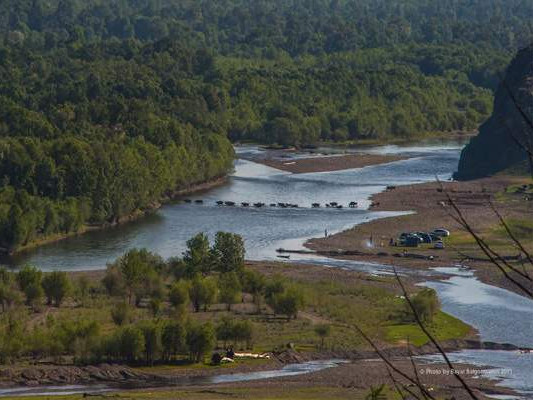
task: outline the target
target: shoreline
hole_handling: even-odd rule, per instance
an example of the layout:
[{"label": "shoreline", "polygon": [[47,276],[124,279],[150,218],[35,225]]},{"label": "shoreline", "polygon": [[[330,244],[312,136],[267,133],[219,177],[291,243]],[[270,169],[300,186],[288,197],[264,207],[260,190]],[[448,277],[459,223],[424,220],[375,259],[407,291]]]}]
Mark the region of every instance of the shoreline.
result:
[{"label": "shoreline", "polygon": [[[411,211],[406,215],[381,218],[356,225],[351,228],[325,238],[314,238],[304,242],[304,247],[311,251],[327,255],[334,258],[381,263],[414,269],[427,269],[431,267],[447,267],[459,264],[472,266],[476,277],[483,282],[521,294],[516,286],[512,285],[486,258],[481,251],[451,216],[446,194],[441,191],[439,183],[435,182],[422,183],[395,187],[373,195],[370,211]],[[489,200],[493,201],[504,218],[515,219],[523,218],[531,207],[530,202],[499,202],[502,191],[510,185],[522,183],[525,179],[515,176],[494,176],[473,181],[461,182],[442,182],[442,184],[477,231],[492,233],[499,222],[489,205]],[[452,235],[444,240],[446,248],[438,250],[428,247],[411,248],[390,246],[391,238],[396,241],[401,232],[429,231],[442,226],[451,231]],[[510,247],[503,249],[504,255],[516,256],[517,250]]]},{"label": "shoreline", "polygon": [[78,231],[74,232],[52,235],[45,238],[41,238],[18,248],[14,251],[10,252],[3,248],[0,248],[0,256],[13,256],[34,249],[43,245],[53,243],[73,237],[79,236],[89,232],[100,231],[120,226],[137,220],[156,211],[166,204],[176,200],[181,197],[187,195],[205,191],[225,184],[229,178],[226,176],[213,179],[209,181],[191,185],[183,189],[175,190],[150,206],[143,210],[137,210],[130,214],[122,217],[117,222],[94,225],[88,224],[82,226]]}]

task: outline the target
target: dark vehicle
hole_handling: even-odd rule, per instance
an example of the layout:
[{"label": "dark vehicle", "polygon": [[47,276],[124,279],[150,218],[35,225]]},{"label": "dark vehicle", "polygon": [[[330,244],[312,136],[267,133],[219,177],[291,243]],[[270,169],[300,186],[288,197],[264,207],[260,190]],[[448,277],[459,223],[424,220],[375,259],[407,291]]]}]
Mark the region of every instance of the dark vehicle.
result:
[{"label": "dark vehicle", "polygon": [[405,238],[404,243],[403,245],[407,247],[418,247],[420,243],[420,237],[419,237],[415,235],[410,235]]},{"label": "dark vehicle", "polygon": [[245,202],[241,203],[242,207],[249,207],[249,203]]},{"label": "dark vehicle", "polygon": [[224,202],[222,201],[217,201],[216,204],[220,206],[224,204]]},{"label": "dark vehicle", "polygon": [[429,234],[433,242],[440,241],[441,239],[441,237],[437,235],[433,234],[435,233],[431,233]]},{"label": "dark vehicle", "polygon": [[203,200],[195,200],[195,203],[198,204],[203,204]]},{"label": "dark vehicle", "polygon": [[226,201],[225,204],[227,206],[235,206],[235,202],[231,201]]},{"label": "dark vehicle", "polygon": [[189,199],[185,199],[184,202],[186,203],[190,203],[193,201]]},{"label": "dark vehicle", "polygon": [[416,235],[422,239],[423,243],[432,243],[433,241],[431,235],[425,232],[415,232]]},{"label": "dark vehicle", "polygon": [[313,203],[312,206],[314,208],[319,208],[320,206],[320,204],[318,203]]}]

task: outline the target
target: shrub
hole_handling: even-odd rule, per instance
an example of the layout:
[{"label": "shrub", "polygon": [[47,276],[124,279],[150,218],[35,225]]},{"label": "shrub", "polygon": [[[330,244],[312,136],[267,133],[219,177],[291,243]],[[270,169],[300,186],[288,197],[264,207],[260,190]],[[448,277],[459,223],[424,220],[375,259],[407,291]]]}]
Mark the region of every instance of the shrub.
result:
[{"label": "shrub", "polygon": [[144,346],[145,358],[146,362],[152,365],[154,361],[161,353],[163,349],[162,347],[161,332],[161,326],[157,323],[152,321],[150,322],[145,322],[140,328],[142,332],[144,339]]},{"label": "shrub", "polygon": [[241,289],[241,285],[238,277],[235,272],[229,272],[220,275],[218,283],[219,295],[219,301],[227,305],[227,310],[230,311],[231,309],[231,305],[240,302],[242,295]]},{"label": "shrub", "polygon": [[189,286],[185,281],[181,281],[172,285],[169,292],[169,300],[172,306],[178,309],[184,309],[188,305],[190,300],[189,295]]},{"label": "shrub", "polygon": [[45,275],[42,281],[42,286],[44,290],[49,305],[53,303],[56,307],[60,307],[61,303],[70,291],[71,286],[70,281],[66,272],[53,271],[52,273]]},{"label": "shrub", "polygon": [[111,310],[111,316],[113,321],[117,326],[121,326],[131,322],[132,317],[132,313],[131,308],[126,302],[122,302],[116,304]]},{"label": "shrub", "polygon": [[26,304],[36,309],[41,305],[42,299],[44,295],[43,290],[40,284],[32,283],[25,287],[24,293],[26,298]]},{"label": "shrub", "polygon": [[132,362],[142,357],[142,355],[145,350],[145,341],[144,336],[141,330],[132,326],[128,326],[119,331],[119,340],[115,343],[118,345],[118,353],[122,359],[127,361]]},{"label": "shrub", "polygon": [[17,273],[16,278],[19,288],[21,291],[25,292],[27,287],[31,285],[35,285],[36,286],[41,284],[42,276],[42,272],[36,268],[31,266],[25,266]]},{"label": "shrub", "polygon": [[[439,308],[439,301],[436,293],[433,289],[425,288],[419,292],[411,298],[412,305],[420,319],[424,322],[431,322],[434,316]],[[408,307],[407,313],[411,316],[411,320],[414,320],[414,316],[412,314],[412,310]]]},{"label": "shrub", "polygon": [[314,330],[315,332],[319,337],[321,341],[320,348],[323,349],[324,347],[325,338],[329,336],[331,332],[331,326],[327,324],[318,324],[320,325],[316,325]]},{"label": "shrub", "polygon": [[169,321],[163,325],[162,332],[162,342],[163,354],[165,359],[169,360],[180,353],[185,350],[186,346],[186,331],[184,325],[180,322],[173,322]]},{"label": "shrub", "polygon": [[208,323],[201,325],[194,323],[188,327],[186,340],[190,356],[190,360],[193,362],[200,362],[206,354],[214,348],[216,342],[215,331],[211,323]]}]

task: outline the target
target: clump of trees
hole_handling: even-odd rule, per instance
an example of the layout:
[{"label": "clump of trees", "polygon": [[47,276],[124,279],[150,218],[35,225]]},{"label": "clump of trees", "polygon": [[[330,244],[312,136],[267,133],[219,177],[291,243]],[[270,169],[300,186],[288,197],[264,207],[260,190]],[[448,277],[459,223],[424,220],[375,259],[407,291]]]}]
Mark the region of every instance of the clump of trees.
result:
[{"label": "clump of trees", "polygon": [[272,144],[304,146],[323,141],[337,142],[415,137],[431,132],[473,130],[490,115],[493,92],[512,52],[531,41],[533,8],[521,0],[451,2],[435,9],[425,0],[410,1],[409,5],[370,0],[351,2],[316,0],[310,13],[308,1],[250,3],[240,0],[206,4],[159,2],[104,4],[100,1],[21,0],[0,3],[0,251],[13,252],[40,239],[80,232],[85,226],[114,224],[150,209],[179,189],[223,176],[232,168],[233,150],[230,141],[250,140]]},{"label": "clump of trees", "polygon": [[[0,362],[15,361],[24,356],[40,357],[74,355],[79,362],[119,362],[150,365],[159,362],[173,362],[186,359],[192,362],[202,362],[216,346],[252,349],[254,342],[256,328],[250,319],[242,318],[242,310],[234,311],[235,305],[244,301],[245,297],[253,300],[252,312],[280,314],[293,319],[303,304],[303,295],[298,288],[279,277],[268,279],[259,273],[244,267],[245,252],[242,238],[234,233],[218,232],[212,244],[205,234],[201,233],[190,239],[183,257],[164,260],[159,256],[144,249],[133,249],[109,264],[100,282],[89,282],[85,279],[72,280],[66,272],[43,272],[34,267],[26,266],[15,272],[0,268]],[[96,307],[108,310],[98,318],[87,318],[58,313],[37,324],[29,322],[45,307]],[[205,323],[203,318],[197,318],[197,313],[210,312],[214,321]],[[270,306],[266,310],[262,307],[263,301]]]}]

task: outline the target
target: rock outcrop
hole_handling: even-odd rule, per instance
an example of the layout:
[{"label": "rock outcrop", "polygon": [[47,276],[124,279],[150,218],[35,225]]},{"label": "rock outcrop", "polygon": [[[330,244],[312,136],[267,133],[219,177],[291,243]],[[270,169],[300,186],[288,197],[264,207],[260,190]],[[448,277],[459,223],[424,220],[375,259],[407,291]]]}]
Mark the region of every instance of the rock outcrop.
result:
[{"label": "rock outcrop", "polygon": [[463,150],[455,178],[459,180],[469,180],[489,176],[509,168],[526,169],[528,165],[528,153],[515,142],[517,140],[533,149],[533,130],[527,123],[512,99],[513,96],[526,115],[533,121],[533,43],[526,48],[518,52],[505,73],[505,84],[501,83],[496,93],[495,97],[493,114],[480,128],[479,133]]}]

